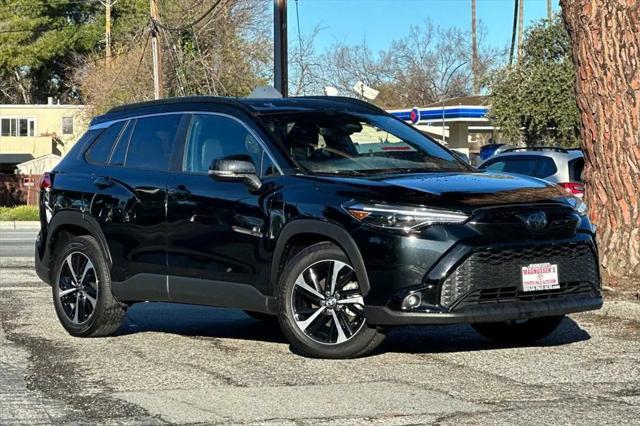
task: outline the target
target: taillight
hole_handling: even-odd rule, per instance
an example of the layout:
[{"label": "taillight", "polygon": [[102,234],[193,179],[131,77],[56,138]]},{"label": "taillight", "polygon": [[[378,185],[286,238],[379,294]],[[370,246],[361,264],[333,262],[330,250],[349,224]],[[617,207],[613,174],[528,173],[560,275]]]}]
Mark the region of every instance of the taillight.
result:
[{"label": "taillight", "polygon": [[51,177],[50,173],[46,172],[42,175],[42,177],[40,181],[40,189],[43,190],[50,190],[52,185]]},{"label": "taillight", "polygon": [[580,183],[570,182],[566,183],[560,183],[559,185],[563,187],[569,193],[578,197],[583,197],[584,193],[584,184]]}]

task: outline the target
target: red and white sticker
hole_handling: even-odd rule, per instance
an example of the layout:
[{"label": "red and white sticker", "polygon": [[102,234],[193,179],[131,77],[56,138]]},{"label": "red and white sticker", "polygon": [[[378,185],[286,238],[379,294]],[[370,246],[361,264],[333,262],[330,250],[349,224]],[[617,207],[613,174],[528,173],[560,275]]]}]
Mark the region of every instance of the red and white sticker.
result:
[{"label": "red and white sticker", "polygon": [[522,291],[537,291],[555,289],[560,288],[558,277],[557,265],[548,263],[538,263],[522,267]]}]

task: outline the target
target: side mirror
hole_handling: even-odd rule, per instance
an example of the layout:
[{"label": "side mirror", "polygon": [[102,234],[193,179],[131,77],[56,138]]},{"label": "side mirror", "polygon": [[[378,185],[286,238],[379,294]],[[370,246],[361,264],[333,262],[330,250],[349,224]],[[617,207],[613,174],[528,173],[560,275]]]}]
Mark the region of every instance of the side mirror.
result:
[{"label": "side mirror", "polygon": [[233,159],[219,159],[213,161],[207,173],[215,179],[223,181],[243,182],[253,190],[257,190],[263,185],[257,175],[256,169],[253,163],[249,161]]}]

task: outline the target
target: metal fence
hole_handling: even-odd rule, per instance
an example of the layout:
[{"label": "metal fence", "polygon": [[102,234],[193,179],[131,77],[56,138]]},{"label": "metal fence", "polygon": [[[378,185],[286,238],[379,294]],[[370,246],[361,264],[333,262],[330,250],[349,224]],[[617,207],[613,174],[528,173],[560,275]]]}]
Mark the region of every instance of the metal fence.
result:
[{"label": "metal fence", "polygon": [[23,205],[36,205],[38,202],[39,186],[41,175],[35,175],[0,174],[0,207]]}]

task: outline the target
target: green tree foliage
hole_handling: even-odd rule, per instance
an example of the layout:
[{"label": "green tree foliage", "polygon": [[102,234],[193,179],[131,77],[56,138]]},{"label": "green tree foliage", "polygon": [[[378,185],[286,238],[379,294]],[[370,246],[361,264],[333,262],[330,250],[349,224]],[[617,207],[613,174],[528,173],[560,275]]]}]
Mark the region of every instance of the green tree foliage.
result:
[{"label": "green tree foliage", "polygon": [[543,20],[529,30],[525,36],[522,62],[511,67],[506,67],[493,74],[490,80],[491,119],[506,139],[512,142],[524,141],[528,145],[547,145],[576,146],[579,142],[579,115],[575,95],[575,68],[572,60],[571,43],[563,23],[558,16],[551,21]]},{"label": "green tree foliage", "polygon": [[94,19],[100,3],[94,2],[31,0],[0,0],[0,103],[23,103],[44,102],[49,95],[67,101],[77,98],[77,94],[68,82],[74,56],[94,50],[104,37],[104,32]]}]

